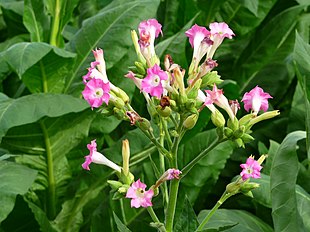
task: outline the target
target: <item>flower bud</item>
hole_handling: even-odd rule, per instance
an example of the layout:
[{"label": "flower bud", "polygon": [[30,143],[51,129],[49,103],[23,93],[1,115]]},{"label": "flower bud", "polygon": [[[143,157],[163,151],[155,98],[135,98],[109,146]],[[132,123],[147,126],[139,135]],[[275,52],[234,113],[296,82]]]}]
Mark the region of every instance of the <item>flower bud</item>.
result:
[{"label": "flower bud", "polygon": [[244,126],[240,126],[239,129],[235,130],[233,133],[234,138],[239,138],[243,136],[245,129],[245,127]]},{"label": "flower bud", "polygon": [[128,103],[129,101],[129,97],[126,92],[119,88],[118,89],[117,87],[118,91],[116,94],[120,99],[121,97],[121,99],[124,103]]},{"label": "flower bud", "polygon": [[184,123],[183,121],[183,126],[187,129],[192,129],[195,125],[198,119],[198,115],[197,114],[193,114],[191,115],[185,119]]},{"label": "flower bud", "polygon": [[226,186],[226,190],[228,193],[235,194],[239,192],[240,187],[240,183],[236,182],[232,182],[234,183],[231,183]]},{"label": "flower bud", "polygon": [[234,140],[235,144],[239,147],[244,147],[244,144],[242,139],[240,138],[238,138]]},{"label": "flower bud", "polygon": [[246,133],[244,134],[243,134],[241,138],[244,143],[248,143],[254,141],[254,138],[250,135]]},{"label": "flower bud", "polygon": [[146,64],[146,61],[144,57],[141,52],[140,46],[138,41],[138,37],[136,32],[137,31],[133,30],[131,32],[131,37],[136,51],[137,55],[138,58],[141,63]]},{"label": "flower bud", "polygon": [[237,119],[238,118],[234,118],[232,121],[231,118],[229,118],[227,124],[227,126],[233,130],[234,131],[236,131],[239,127],[239,123]]},{"label": "flower bud", "polygon": [[226,127],[224,129],[224,133],[227,138],[230,138],[233,134],[233,132],[230,128]]},{"label": "flower bud", "polygon": [[196,99],[198,95],[198,91],[200,88],[202,81],[201,79],[197,79],[199,80],[195,81],[194,85],[187,88],[187,97],[190,99]]},{"label": "flower bud", "polygon": [[221,76],[217,74],[219,73],[217,71],[213,71],[208,73],[204,76],[203,76],[201,80],[202,80],[201,87],[202,88],[204,88],[208,86],[213,86],[215,84],[217,85],[223,82],[224,81],[220,79],[221,77]]},{"label": "flower bud", "polygon": [[123,187],[123,183],[119,182],[120,181],[108,180],[107,182],[113,190],[118,190],[122,185]]},{"label": "flower bud", "polygon": [[129,162],[130,154],[129,141],[126,139],[122,141],[122,149],[123,165],[123,172],[125,176],[126,174],[126,177],[129,173]]},{"label": "flower bud", "polygon": [[146,72],[145,68],[142,63],[136,61],[135,64],[135,66],[139,74],[144,75],[146,74]]},{"label": "flower bud", "polygon": [[246,126],[249,122],[251,119],[255,117],[253,114],[248,114],[244,116],[239,120],[239,125],[245,125]]},{"label": "flower bud", "polygon": [[259,187],[260,185],[258,183],[248,182],[244,182],[242,185],[241,183],[240,192],[245,193],[246,193],[254,189]]},{"label": "flower bud", "polygon": [[181,68],[177,67],[175,68],[174,68],[173,72],[175,79],[176,82],[179,89],[181,95],[185,95],[185,89],[183,80],[184,78],[185,72],[180,70],[180,69]]},{"label": "flower bud", "polygon": [[214,112],[214,113],[211,114],[211,120],[216,127],[224,127],[225,123],[225,119],[223,115],[222,116],[221,112],[216,109]]},{"label": "flower bud", "polygon": [[249,125],[253,125],[261,121],[265,120],[270,119],[279,115],[280,114],[279,110],[275,110],[273,111],[269,111],[262,114],[258,116],[253,118],[254,119],[251,119],[249,123],[251,124]]},{"label": "flower bud", "polygon": [[169,117],[172,111],[170,107],[166,107],[164,108],[160,106],[156,106],[156,109],[159,115],[163,117]]},{"label": "flower bud", "polygon": [[142,130],[146,131],[150,129],[151,128],[151,124],[150,124],[149,120],[148,120],[145,118],[141,118],[140,120],[136,121],[137,126],[139,126]]}]

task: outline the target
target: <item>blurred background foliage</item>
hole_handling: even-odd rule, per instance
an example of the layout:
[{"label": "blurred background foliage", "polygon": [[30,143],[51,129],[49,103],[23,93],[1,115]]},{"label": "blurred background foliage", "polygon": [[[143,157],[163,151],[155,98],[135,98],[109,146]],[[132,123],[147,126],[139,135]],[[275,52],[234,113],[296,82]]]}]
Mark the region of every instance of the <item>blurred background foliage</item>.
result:
[{"label": "blurred background foliage", "polygon": [[[239,195],[226,202],[206,227],[206,231],[310,231],[310,103],[310,47],[309,43],[310,13],[308,0],[88,0],[76,0],[0,0],[0,197],[0,231],[130,231],[157,231],[149,226],[150,219],[145,209],[130,209],[128,199],[115,201],[105,181],[116,177],[105,167],[92,165],[90,173],[81,169],[83,158],[87,153],[86,144],[95,138],[101,151],[114,162],[121,163],[121,142],[125,137],[130,141],[132,160],[132,172],[150,185],[156,180],[153,169],[158,163],[158,155],[145,136],[127,122],[121,122],[112,116],[107,118],[91,110],[88,105],[80,96],[83,88],[82,77],[93,58],[90,50],[99,47],[104,49],[108,75],[111,82],[124,89],[132,99],[132,105],[141,115],[148,117],[144,101],[134,84],[124,77],[136,58],[129,31],[137,28],[140,21],[155,17],[163,26],[163,36],[157,41],[156,52],[162,58],[169,53],[175,62],[187,70],[192,56],[192,49],[183,33],[195,23],[206,27],[213,21],[226,22],[236,35],[232,40],[225,40],[214,56],[218,63],[217,70],[224,81],[221,85],[227,98],[240,100],[245,92],[258,85],[274,97],[270,101],[270,109],[279,109],[281,113],[279,117],[261,123],[253,128],[255,140],[243,149],[236,148],[229,144],[219,146],[203,159],[181,183],[174,231],[193,231],[209,209],[216,203],[227,185],[240,171],[239,165],[250,155],[268,154],[262,178],[256,181],[262,186],[254,192],[254,199]],[[184,136],[180,150],[179,166],[183,166],[214,140],[216,135],[212,125],[208,123],[211,115],[205,109],[201,114],[196,126]],[[155,210],[163,220],[161,196],[154,199]],[[237,114],[242,115],[246,112],[241,109]]]}]

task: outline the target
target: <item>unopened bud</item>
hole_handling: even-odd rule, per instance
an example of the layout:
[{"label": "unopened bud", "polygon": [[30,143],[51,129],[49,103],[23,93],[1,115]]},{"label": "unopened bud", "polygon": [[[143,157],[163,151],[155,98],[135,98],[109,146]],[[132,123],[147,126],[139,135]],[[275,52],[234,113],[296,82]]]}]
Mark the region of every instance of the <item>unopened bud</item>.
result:
[{"label": "unopened bud", "polygon": [[120,181],[108,180],[107,182],[113,190],[118,190],[122,185],[123,187],[123,183],[119,182]]},{"label": "unopened bud", "polygon": [[185,90],[184,83],[183,81],[185,72],[182,72],[179,67],[175,67],[177,68],[174,68],[173,72],[175,79],[176,82],[178,87],[181,94],[181,95],[185,95]]},{"label": "unopened bud", "polygon": [[118,87],[118,91],[117,96],[121,98],[122,99],[124,103],[128,103],[129,101],[129,97],[126,92],[119,88]]},{"label": "unopened bud", "polygon": [[126,139],[122,141],[122,149],[123,165],[123,170],[125,176],[126,174],[126,177],[129,173],[129,162],[130,154],[129,141]]},{"label": "unopened bud", "polygon": [[114,106],[120,109],[123,109],[125,105],[124,101],[120,98],[118,97],[116,97],[113,101]]},{"label": "unopened bud", "polygon": [[275,110],[273,111],[269,111],[262,114],[250,120],[250,125],[253,125],[261,121],[265,120],[270,119],[279,115],[280,114],[279,110]]},{"label": "unopened bud", "polygon": [[144,75],[146,74],[146,72],[145,68],[142,63],[136,61],[135,64],[135,66],[139,74]]},{"label": "unopened bud", "polygon": [[183,126],[187,129],[192,129],[195,125],[198,119],[198,115],[196,114],[192,114],[194,115],[191,115],[185,119],[184,123],[183,121]]},{"label": "unopened bud", "polygon": [[268,156],[269,155],[261,155],[259,159],[256,161],[260,164],[262,164],[264,161]]},{"label": "unopened bud", "polygon": [[234,140],[235,144],[239,147],[244,147],[244,144],[242,139],[240,138],[238,138]]},{"label": "unopened bud", "polygon": [[200,88],[202,81],[203,80],[199,79],[196,81],[195,82],[193,86],[188,87],[187,92],[187,97],[190,99],[196,99],[198,95],[198,91]]},{"label": "unopened bud", "polygon": [[235,130],[233,134],[234,138],[239,138],[243,136],[244,135],[245,127],[244,126],[240,126],[239,129]]},{"label": "unopened bud", "polygon": [[241,138],[244,143],[248,143],[254,141],[254,138],[250,135],[246,133],[244,134],[243,134]]},{"label": "unopened bud", "polygon": [[121,108],[114,107],[113,109],[114,115],[116,118],[120,120],[124,120],[126,117],[126,113],[124,109],[119,109]]},{"label": "unopened bud", "polygon": [[211,120],[216,127],[224,127],[225,123],[225,119],[223,115],[222,116],[221,112],[216,109],[215,109],[214,113],[211,114]]},{"label": "unopened bud", "polygon": [[242,193],[246,193],[254,189],[259,187],[260,185],[258,183],[248,182],[243,182],[245,183],[241,184],[240,190]]},{"label": "unopened bud", "polygon": [[226,127],[224,129],[224,133],[227,138],[230,138],[232,136],[233,132],[230,128]]},{"label": "unopened bud", "polygon": [[138,58],[141,63],[146,64],[146,61],[144,57],[141,52],[140,46],[138,41],[138,37],[136,31],[134,30],[131,31],[131,36],[136,52]]},{"label": "unopened bud", "polygon": [[170,107],[168,107],[162,108],[161,106],[157,106],[156,109],[159,115],[163,117],[169,117],[172,111]]},{"label": "unopened bud", "polygon": [[146,119],[146,118],[143,118],[139,119],[137,122],[136,120],[136,124],[143,130],[146,131],[150,129],[151,128],[151,124],[150,124],[149,120]]},{"label": "unopened bud", "polygon": [[255,117],[253,114],[248,114],[244,116],[239,120],[239,125],[245,125],[246,126],[249,122],[249,121]]},{"label": "unopened bud", "polygon": [[228,184],[226,187],[226,191],[229,193],[234,194],[238,193],[240,188],[240,184],[236,182],[235,182]]},{"label": "unopened bud", "polygon": [[209,87],[214,85],[215,84],[217,85],[223,82],[224,81],[220,79],[221,77],[221,76],[217,74],[219,73],[217,71],[213,71],[206,74],[206,75],[202,77],[202,79],[201,88],[205,88],[205,87],[209,86]]}]

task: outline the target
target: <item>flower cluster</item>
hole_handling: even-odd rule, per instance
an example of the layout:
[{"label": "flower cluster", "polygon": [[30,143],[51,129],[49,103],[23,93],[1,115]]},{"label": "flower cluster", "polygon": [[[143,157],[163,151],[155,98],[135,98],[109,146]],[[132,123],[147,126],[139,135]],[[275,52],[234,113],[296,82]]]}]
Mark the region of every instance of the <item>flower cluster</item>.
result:
[{"label": "flower cluster", "polygon": [[[218,137],[223,141],[230,140],[240,147],[254,139],[250,134],[252,126],[261,121],[277,116],[279,111],[267,111],[269,107],[268,100],[273,97],[258,86],[245,93],[241,101],[247,114],[238,119],[240,107],[238,100],[230,100],[224,95],[224,91],[218,87],[222,80],[215,69],[219,64],[213,57],[216,51],[225,39],[232,39],[235,35],[225,22],[214,22],[209,25],[209,29],[195,24],[185,32],[193,51],[191,63],[187,70],[175,63],[170,55],[165,56],[163,70],[155,50],[155,41],[162,32],[160,23],[155,18],[140,22],[138,32],[130,31],[137,56],[137,60],[124,77],[131,79],[146,99],[146,106],[153,123],[139,115],[132,106],[126,93],[111,83],[107,76],[103,50],[97,49],[92,52],[96,60],[91,63],[87,73],[83,78],[85,88],[82,95],[92,108],[101,108],[101,113],[112,114],[122,120],[130,121],[130,125],[137,126],[144,133],[157,148],[160,156],[164,156],[169,162],[169,168],[165,169],[166,165],[162,162],[159,170],[161,174],[157,181],[147,191],[147,186],[138,179],[137,182],[129,169],[130,156],[129,141],[124,139],[122,152],[123,158],[123,166],[121,167],[109,160],[97,151],[95,139],[87,146],[90,152],[82,166],[85,170],[89,170],[90,163],[103,164],[115,170],[120,180],[109,180],[108,182],[115,192],[114,199],[125,197],[131,199],[131,207],[135,208],[152,206],[152,198],[158,195],[159,188],[164,189],[163,183],[167,181],[177,182],[202,158],[204,154],[193,160],[181,171],[176,167],[177,153],[179,143],[186,131],[194,127],[202,110],[207,107],[210,112],[212,123],[217,127]],[[248,186],[248,178],[259,178],[263,158],[257,161],[253,157],[249,157],[245,164],[241,164],[242,171],[239,180],[228,187],[229,191],[234,193],[241,192],[247,193],[255,185]],[[160,133],[157,139],[152,126],[157,126]]]}]

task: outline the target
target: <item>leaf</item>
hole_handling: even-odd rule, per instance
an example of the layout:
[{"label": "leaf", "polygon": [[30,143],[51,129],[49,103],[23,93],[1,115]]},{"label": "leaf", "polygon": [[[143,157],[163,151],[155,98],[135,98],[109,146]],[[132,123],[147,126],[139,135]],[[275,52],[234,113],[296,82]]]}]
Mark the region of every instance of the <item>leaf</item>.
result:
[{"label": "leaf", "polygon": [[122,222],[114,212],[113,211],[113,216],[118,229],[120,232],[131,232]]},{"label": "leaf", "polygon": [[297,177],[298,169],[298,158],[296,152],[296,146],[298,141],[306,137],[306,133],[302,131],[296,131],[288,134],[281,144],[273,160],[270,176],[271,180],[272,215],[275,229],[275,231],[304,231],[303,225],[301,222],[300,215],[298,214],[296,198],[295,187]]},{"label": "leaf", "polygon": [[[216,147],[204,158],[183,178],[181,182],[191,202],[193,202],[197,199],[199,192],[204,185],[208,184],[208,188],[215,184],[222,170],[225,166],[227,160],[233,152],[233,147],[232,143],[228,142],[224,142]],[[181,146],[178,155],[178,162],[180,167],[184,167],[188,163],[202,151],[208,147],[216,138],[215,130],[210,130],[199,133],[190,140]]]},{"label": "leaf", "polygon": [[[211,218],[208,223],[204,226],[203,231],[214,231],[224,231],[222,230],[218,230],[225,226],[232,227],[227,231],[234,232],[264,232],[273,231],[271,227],[260,219],[255,216],[247,211],[239,210],[218,209]],[[210,210],[201,210],[198,216],[199,224],[206,217]]]},{"label": "leaf", "polygon": [[49,20],[45,12],[43,1],[39,0],[25,0],[24,3],[24,7],[23,22],[30,34],[31,40],[33,42],[40,42],[47,41],[47,36],[49,35],[48,31],[49,25]]},{"label": "leaf", "polygon": [[[253,182],[257,183],[261,186],[252,191],[254,196],[254,200],[268,208],[272,208],[271,194],[270,187],[270,177],[267,175],[262,174],[260,179],[252,179],[251,182]],[[303,221],[305,227],[307,231],[310,230],[310,222],[308,219],[310,216],[310,195],[303,188],[298,185],[296,185],[295,191],[297,203],[297,209],[299,214]]]},{"label": "leaf", "polygon": [[[248,45],[243,51],[239,58],[235,64],[236,71],[234,76],[236,80],[238,79],[242,84],[241,88],[241,92],[245,92],[244,91],[252,80],[256,76],[257,72],[261,70],[264,66],[270,63],[270,61],[278,50],[287,39],[292,37],[289,36],[294,29],[297,23],[296,17],[302,12],[303,8],[302,6],[296,6],[287,9],[275,16],[261,29],[257,30],[252,39]],[[289,50],[285,48],[286,53],[287,55]],[[264,74],[268,73],[267,69]],[[276,70],[276,66],[272,68]]]},{"label": "leaf", "polygon": [[195,231],[195,229],[199,226],[195,212],[192,207],[187,197],[185,195],[182,212],[176,219],[175,225],[173,231],[178,232],[190,232]]},{"label": "leaf", "polygon": [[72,97],[68,95],[52,94],[32,94],[16,99],[11,99],[5,100],[0,102],[0,139],[5,135],[8,130],[13,127],[31,123],[36,121],[45,116],[52,117],[56,117],[73,112],[79,112],[89,107],[87,103],[84,100]]},{"label": "leaf", "polygon": [[77,33],[75,37],[69,42],[68,47],[73,51],[77,53],[77,59],[74,67],[73,68],[73,73],[65,88],[65,92],[67,92],[75,79],[79,78],[85,73],[85,69],[89,66],[89,63],[93,60],[91,52],[95,47],[101,47],[104,51],[108,70],[116,63],[122,59],[128,51],[129,48],[133,46],[131,41],[130,34],[131,29],[137,28],[139,22],[148,18],[154,17],[159,4],[159,0],[137,0],[131,1],[115,0],[96,15],[84,21],[81,29]]},{"label": "leaf", "polygon": [[25,194],[31,186],[35,179],[38,172],[34,170],[19,164],[17,164],[12,162],[0,161],[0,192],[1,196],[0,201],[1,206],[0,215],[0,223],[6,218],[13,208],[15,203],[16,195],[20,194],[21,195]]}]

